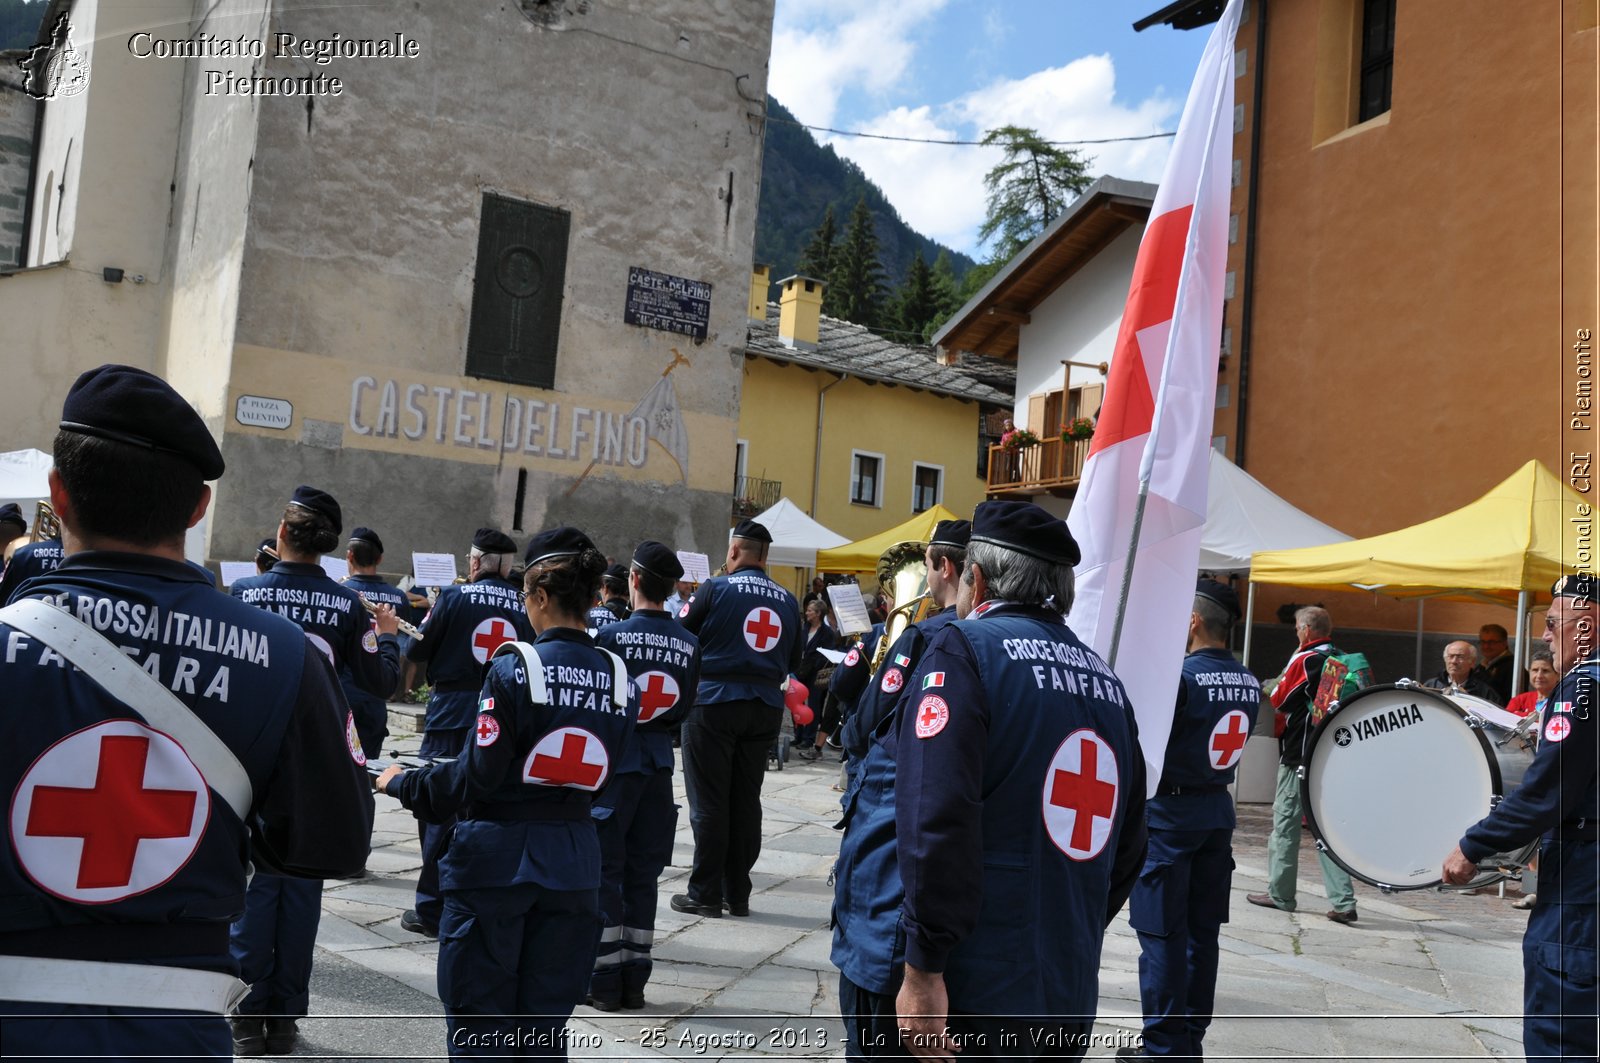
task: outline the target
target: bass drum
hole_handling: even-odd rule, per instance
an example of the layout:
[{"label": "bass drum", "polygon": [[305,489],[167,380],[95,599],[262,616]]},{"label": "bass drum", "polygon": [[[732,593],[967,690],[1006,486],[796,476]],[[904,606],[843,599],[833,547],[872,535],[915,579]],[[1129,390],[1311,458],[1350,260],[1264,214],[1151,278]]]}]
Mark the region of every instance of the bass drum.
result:
[{"label": "bass drum", "polygon": [[[1527,724],[1509,723],[1519,719],[1480,699],[1446,695],[1406,681],[1361,689],[1322,720],[1310,738],[1302,780],[1303,807],[1318,845],[1350,875],[1388,891],[1442,887],[1441,868],[1467,827],[1484,817],[1499,800],[1518,786],[1533,758],[1533,741]],[[1492,856],[1480,864],[1481,873],[1461,889],[1496,883],[1526,866],[1537,846],[1536,840],[1519,852]]]}]

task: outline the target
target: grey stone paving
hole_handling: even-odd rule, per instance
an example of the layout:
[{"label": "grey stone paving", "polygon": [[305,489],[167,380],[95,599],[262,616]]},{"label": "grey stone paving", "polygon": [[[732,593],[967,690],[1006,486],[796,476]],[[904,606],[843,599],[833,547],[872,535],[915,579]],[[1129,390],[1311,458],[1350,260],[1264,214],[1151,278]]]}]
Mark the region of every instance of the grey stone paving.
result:
[{"label": "grey stone paving", "polygon": [[[1208,1056],[1219,1060],[1520,1058],[1520,938],[1526,917],[1500,896],[1421,893],[1388,896],[1357,882],[1359,923],[1342,927],[1324,919],[1325,900],[1308,843],[1301,862],[1300,911],[1290,914],[1250,906],[1243,894],[1264,889],[1269,808],[1242,807],[1230,923],[1224,930],[1215,1022],[1207,1039]],[[841,1059],[836,973],[829,961],[829,873],[837,845],[837,763],[792,762],[784,772],[768,772],[763,793],[765,839],[749,919],[705,919],[672,912],[666,901],[686,876],[693,847],[680,775],[676,788],[682,808],[672,862],[661,882],[655,968],[646,1011],[606,1014],[580,1006],[570,1024],[574,1058],[683,1059]],[[445,1057],[445,1030],[435,985],[436,943],[401,930],[398,915],[409,906],[419,854],[413,821],[394,801],[382,797],[367,878],[326,883],[311,1006],[299,1058],[422,1059]],[[1124,913],[1112,924],[1102,953],[1097,1057],[1108,1057],[1139,1030],[1138,946]],[[413,736],[394,742],[402,750],[416,747]]]}]

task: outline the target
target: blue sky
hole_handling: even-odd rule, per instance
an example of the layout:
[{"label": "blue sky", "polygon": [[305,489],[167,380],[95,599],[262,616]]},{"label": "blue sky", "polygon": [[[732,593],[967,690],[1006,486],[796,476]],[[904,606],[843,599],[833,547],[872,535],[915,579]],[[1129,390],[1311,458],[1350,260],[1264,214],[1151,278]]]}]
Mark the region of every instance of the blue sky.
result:
[{"label": "blue sky", "polygon": [[[1173,130],[1210,28],[1179,32],[1162,26],[1134,34],[1131,23],[1163,6],[1159,0],[777,0],[769,90],[803,122],[835,128],[938,139],[978,139],[985,130],[1007,123],[1031,127],[1056,140],[1126,136]],[[975,237],[984,211],[983,175],[1000,157],[993,149],[896,143],[814,133],[861,166],[913,227],[958,249],[980,256]],[[1091,172],[1152,181],[1158,180],[1170,140],[1162,139],[1083,148],[1093,158]]]}]

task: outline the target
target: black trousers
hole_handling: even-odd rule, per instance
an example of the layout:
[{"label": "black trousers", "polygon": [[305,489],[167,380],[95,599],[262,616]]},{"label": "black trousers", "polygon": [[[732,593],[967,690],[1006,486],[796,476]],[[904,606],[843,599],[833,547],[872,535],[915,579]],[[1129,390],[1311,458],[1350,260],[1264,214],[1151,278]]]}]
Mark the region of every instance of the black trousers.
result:
[{"label": "black trousers", "polygon": [[681,728],[681,749],[695,848],[687,894],[698,904],[748,905],[751,888],[750,871],[760,852],[762,816],[760,798],[768,751],[779,733],[782,710],[751,700],[696,705]]}]

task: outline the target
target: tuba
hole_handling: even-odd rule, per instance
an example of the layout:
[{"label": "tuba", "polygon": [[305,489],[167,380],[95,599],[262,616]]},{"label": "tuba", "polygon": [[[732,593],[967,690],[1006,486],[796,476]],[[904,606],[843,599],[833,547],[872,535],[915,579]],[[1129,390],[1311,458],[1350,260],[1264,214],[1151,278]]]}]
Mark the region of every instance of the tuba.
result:
[{"label": "tuba", "polygon": [[885,618],[885,629],[870,663],[871,673],[875,674],[881,666],[891,646],[910,626],[929,616],[933,602],[927,591],[926,543],[909,541],[894,545],[880,557],[877,572],[880,588],[888,588],[896,604]]},{"label": "tuba", "polygon": [[35,543],[47,540],[59,540],[61,536],[61,529],[59,519],[50,504],[46,501],[41,500],[37,502],[34,525],[29,537],[29,542]]}]

